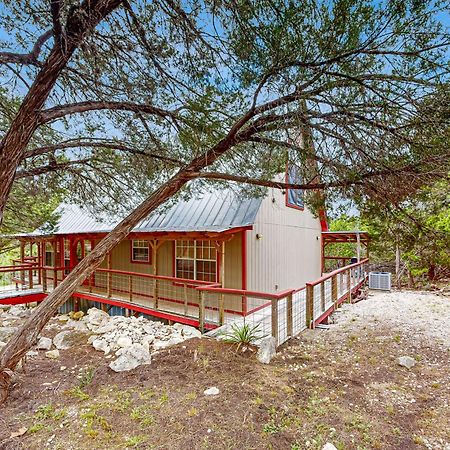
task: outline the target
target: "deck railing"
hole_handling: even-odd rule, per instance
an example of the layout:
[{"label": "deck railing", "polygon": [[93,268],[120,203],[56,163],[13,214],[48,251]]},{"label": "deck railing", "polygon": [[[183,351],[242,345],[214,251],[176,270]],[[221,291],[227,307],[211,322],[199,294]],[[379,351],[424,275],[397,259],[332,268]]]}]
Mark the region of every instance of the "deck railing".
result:
[{"label": "deck railing", "polygon": [[[345,300],[351,301],[354,292],[366,279],[365,267],[369,259],[366,259],[334,271],[298,289],[291,289],[278,293],[268,293],[237,289],[224,288],[219,284],[215,283],[112,269],[99,268],[78,287],[76,296],[89,300],[102,302],[112,299],[127,307],[137,306],[195,320],[201,330],[221,327],[226,330],[232,324],[247,323],[256,327],[261,336],[272,335],[279,345],[306,328],[313,328],[325,318]],[[33,262],[21,262],[19,266],[15,265],[0,268],[0,294],[18,290],[51,291],[62,281],[72,268],[40,266]]]},{"label": "deck railing", "polygon": [[[220,332],[230,331],[231,324],[243,325],[245,323],[255,328],[260,337],[271,335],[276,339],[276,344],[280,345],[307,328],[313,328],[324,319],[345,300],[350,301],[355,290],[363,283],[366,278],[365,266],[369,260],[365,260],[342,268],[325,275],[317,280],[307,283],[303,288],[288,290],[275,294],[208,286],[200,287],[196,289],[209,295],[209,302],[215,302],[215,305],[227,304],[231,297],[242,296],[250,307],[248,312],[240,319],[227,317],[225,321],[221,323],[220,316],[216,317],[216,323],[222,325]],[[221,311],[217,306],[216,310]],[[225,300],[220,299],[225,296]]]}]

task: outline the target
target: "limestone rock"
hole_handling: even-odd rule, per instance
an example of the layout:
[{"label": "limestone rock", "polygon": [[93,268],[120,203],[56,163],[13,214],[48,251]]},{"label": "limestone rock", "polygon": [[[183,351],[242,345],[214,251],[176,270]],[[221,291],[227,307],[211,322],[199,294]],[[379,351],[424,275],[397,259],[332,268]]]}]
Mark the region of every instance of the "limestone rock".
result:
[{"label": "limestone rock", "polygon": [[195,338],[200,338],[202,337],[202,333],[197,329],[193,327],[186,325],[182,325],[181,330],[181,334],[186,337],[192,338],[197,337]]},{"label": "limestone rock", "polygon": [[337,450],[337,448],[331,443],[327,442],[322,448],[322,450]]},{"label": "limestone rock", "polygon": [[259,348],[257,353],[257,357],[258,361],[264,364],[269,364],[271,360],[276,354],[276,342],[275,338],[271,336],[268,336],[261,339],[259,343]]},{"label": "limestone rock", "polygon": [[30,316],[31,311],[24,307],[19,305],[14,305],[13,307],[12,305],[8,312],[10,316],[11,315],[19,318],[23,318],[28,316],[29,314]]},{"label": "limestone rock", "polygon": [[77,321],[79,320],[85,315],[83,311],[73,312],[73,311],[69,313],[69,316],[72,320]]},{"label": "limestone rock", "polygon": [[55,349],[56,350],[47,351],[45,354],[46,357],[51,359],[55,359],[59,358],[60,355],[59,350]]},{"label": "limestone rock", "polygon": [[32,350],[31,350],[26,353],[26,356],[31,358],[35,357],[39,355],[39,352]]},{"label": "limestone rock", "polygon": [[132,339],[126,336],[122,335],[117,340],[117,345],[122,348],[126,348],[131,346],[133,343]]},{"label": "limestone rock", "polygon": [[0,341],[0,349],[2,349],[5,345],[6,347],[6,343],[2,341]]},{"label": "limestone rock", "polygon": [[47,337],[40,337],[36,347],[39,350],[50,350],[52,346],[52,339],[51,339]]},{"label": "limestone rock", "polygon": [[70,348],[77,344],[85,339],[85,334],[75,331],[62,331],[56,335],[53,339],[53,343],[57,349],[61,350],[65,350]]},{"label": "limestone rock", "polygon": [[132,344],[131,346],[121,349],[121,354],[115,361],[111,362],[109,366],[113,371],[118,372],[128,371],[133,369],[141,365],[151,363],[151,357],[148,351],[145,347],[140,344]]},{"label": "limestone rock", "polygon": [[98,339],[97,337],[92,343],[93,346],[95,350],[102,351],[106,354],[107,354],[111,351],[110,347],[106,341],[102,339]]},{"label": "limestone rock", "polygon": [[398,358],[398,363],[399,365],[407,368],[410,369],[415,366],[416,362],[414,358],[407,356],[403,356]]},{"label": "limestone rock", "polygon": [[4,342],[8,341],[11,336],[18,330],[18,327],[0,327],[0,341],[4,341]]},{"label": "limestone rock", "polygon": [[210,387],[204,391],[204,395],[207,396],[215,396],[219,394],[220,392],[220,390],[216,387]]},{"label": "limestone rock", "polygon": [[90,308],[87,313],[87,315],[86,319],[89,325],[90,324],[96,326],[100,326],[105,325],[110,318],[110,316],[105,312],[99,309],[95,308]]}]

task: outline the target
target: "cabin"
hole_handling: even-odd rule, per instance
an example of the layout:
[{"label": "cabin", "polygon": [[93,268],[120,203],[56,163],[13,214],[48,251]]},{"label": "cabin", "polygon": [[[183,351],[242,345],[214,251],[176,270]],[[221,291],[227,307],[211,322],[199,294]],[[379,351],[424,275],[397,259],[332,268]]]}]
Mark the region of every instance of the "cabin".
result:
[{"label": "cabin", "polygon": [[[304,203],[302,191],[270,189],[264,195],[257,197],[243,197],[228,189],[203,193],[188,200],[178,200],[172,206],[161,209],[143,220],[104,260],[99,268],[78,288],[66,309],[77,309],[87,304],[126,314],[140,313],[157,318],[189,324],[205,329],[212,329],[242,317],[247,318],[264,309],[275,298],[288,298],[287,293],[323,276],[326,258],[324,244],[336,242],[355,242],[367,244],[367,236],[363,233],[328,234],[325,213],[313,214]],[[91,214],[84,208],[71,204],[62,204],[57,211],[58,222],[51,228],[45,226],[32,233],[15,236],[21,244],[21,258],[14,262],[16,269],[12,281],[18,289],[34,290],[41,297],[56,287],[120,220]]]}]

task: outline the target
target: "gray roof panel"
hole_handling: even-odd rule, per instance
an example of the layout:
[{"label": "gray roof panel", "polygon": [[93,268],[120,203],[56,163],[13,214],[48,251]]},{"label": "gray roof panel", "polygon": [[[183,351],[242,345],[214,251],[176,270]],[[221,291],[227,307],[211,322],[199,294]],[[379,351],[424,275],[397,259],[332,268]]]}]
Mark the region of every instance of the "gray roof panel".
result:
[{"label": "gray roof panel", "polygon": [[[188,200],[180,200],[167,209],[162,208],[145,219],[132,230],[135,232],[190,232],[201,231],[220,232],[235,228],[253,225],[263,198],[243,198],[230,190],[223,190],[204,193],[198,197],[193,197]],[[113,229],[120,219],[115,220],[99,215],[94,216],[85,209],[73,204],[63,204],[56,211],[61,215],[53,232],[46,231],[46,227],[42,227],[31,234],[33,235],[91,233],[102,232],[107,232]]]}]

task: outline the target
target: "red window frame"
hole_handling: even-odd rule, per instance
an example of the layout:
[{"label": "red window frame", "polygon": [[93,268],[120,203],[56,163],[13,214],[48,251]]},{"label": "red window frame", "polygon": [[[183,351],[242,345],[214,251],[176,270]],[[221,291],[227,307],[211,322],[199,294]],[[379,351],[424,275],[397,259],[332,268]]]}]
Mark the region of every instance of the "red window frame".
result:
[{"label": "red window frame", "polygon": [[[285,206],[294,209],[301,211],[305,210],[304,209],[304,197],[302,200],[303,206],[300,206],[296,204],[290,203],[289,198],[289,189],[288,187],[285,191]],[[286,183],[290,183],[291,181],[289,177],[289,165],[286,166],[285,181]],[[304,194],[304,192],[302,192],[302,197]]]}]

